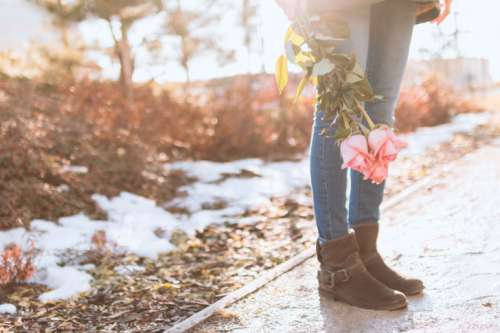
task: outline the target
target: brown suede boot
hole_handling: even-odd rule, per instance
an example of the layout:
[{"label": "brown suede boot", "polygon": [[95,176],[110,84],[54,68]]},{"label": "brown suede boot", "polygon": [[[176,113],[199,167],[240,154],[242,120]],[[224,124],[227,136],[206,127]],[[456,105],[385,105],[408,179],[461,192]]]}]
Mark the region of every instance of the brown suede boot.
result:
[{"label": "brown suede boot", "polygon": [[415,295],[421,293],[424,288],[423,282],[418,279],[413,279],[402,276],[387,266],[378,252],[377,247],[377,240],[379,229],[378,223],[367,223],[354,227],[356,237],[359,248],[360,255],[368,271],[378,280],[391,288],[402,292],[406,295]]},{"label": "brown suede boot", "polygon": [[407,307],[407,300],[404,294],[391,289],[374,278],[366,269],[359,255],[355,236],[352,232],[341,238],[329,241],[322,245],[317,242],[317,253],[318,259],[321,265],[318,274],[319,290],[321,294],[357,307],[376,310],[395,310]]}]

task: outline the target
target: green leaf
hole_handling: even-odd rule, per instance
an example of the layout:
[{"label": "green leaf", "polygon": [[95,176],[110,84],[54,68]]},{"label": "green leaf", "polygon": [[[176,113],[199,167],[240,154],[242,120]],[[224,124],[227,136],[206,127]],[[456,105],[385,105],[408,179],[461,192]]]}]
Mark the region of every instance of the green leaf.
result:
[{"label": "green leaf", "polygon": [[374,93],[372,88],[370,84],[367,79],[364,79],[356,86],[357,90],[356,97],[360,98],[363,102],[364,101],[370,100],[374,98]]},{"label": "green leaf", "polygon": [[288,82],[288,61],[286,56],[285,55],[281,55],[277,60],[275,70],[275,77],[278,88],[280,94],[282,94],[284,89],[286,86]]},{"label": "green leaf", "polygon": [[308,75],[307,75],[303,77],[298,86],[297,89],[294,101],[294,103],[297,103],[305,87],[305,86],[309,80],[310,76]]},{"label": "green leaf", "polygon": [[351,60],[352,60],[350,56],[343,54],[337,53],[329,56],[329,59],[335,64],[337,68],[340,68],[349,71],[352,69],[351,64]]},{"label": "green leaf", "polygon": [[295,62],[299,65],[304,69],[309,68],[307,67],[312,67],[316,61],[316,60],[312,52],[300,51],[302,52],[297,53],[295,57]]},{"label": "green leaf", "polygon": [[352,72],[356,75],[360,77],[364,77],[365,76],[365,72],[364,70],[359,63],[356,62],[353,69],[352,68]]},{"label": "green leaf", "polygon": [[352,84],[356,83],[362,80],[362,78],[360,78],[357,76],[351,73],[348,73],[346,77],[346,82]]},{"label": "green leaf", "polygon": [[318,86],[318,77],[314,76],[313,75],[310,79],[311,83],[315,86]]},{"label": "green leaf", "polygon": [[349,71],[346,76],[346,82],[351,84],[359,82],[364,80],[365,78],[365,72],[361,65],[357,62],[355,57],[351,58],[352,62],[350,67],[351,67]]},{"label": "green leaf", "polygon": [[295,45],[300,47],[301,46],[305,43],[305,39],[302,36],[295,32],[295,31],[292,26],[290,26],[287,31],[285,35],[285,45],[289,42],[293,43]]},{"label": "green leaf", "polygon": [[351,84],[356,83],[363,80],[365,78],[361,76],[360,76],[353,72],[349,72],[346,77],[346,82]]},{"label": "green leaf", "polygon": [[349,128],[338,127],[335,132],[334,137],[335,140],[342,140],[348,138],[351,134],[351,129]]},{"label": "green leaf", "polygon": [[316,76],[320,76],[325,75],[331,72],[335,67],[336,66],[332,63],[326,58],[324,58],[319,62],[315,64],[313,70],[312,75]]}]

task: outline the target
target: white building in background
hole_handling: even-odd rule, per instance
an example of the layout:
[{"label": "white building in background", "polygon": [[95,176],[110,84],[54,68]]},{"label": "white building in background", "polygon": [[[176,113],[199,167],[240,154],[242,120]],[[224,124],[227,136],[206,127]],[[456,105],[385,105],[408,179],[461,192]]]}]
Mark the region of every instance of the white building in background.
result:
[{"label": "white building in background", "polygon": [[470,91],[475,89],[479,89],[491,87],[494,82],[491,73],[489,60],[481,58],[457,58],[455,59],[412,60],[409,61],[403,84],[406,87],[413,85],[417,85],[424,79],[430,75],[437,75],[453,86],[456,90],[463,91]]}]

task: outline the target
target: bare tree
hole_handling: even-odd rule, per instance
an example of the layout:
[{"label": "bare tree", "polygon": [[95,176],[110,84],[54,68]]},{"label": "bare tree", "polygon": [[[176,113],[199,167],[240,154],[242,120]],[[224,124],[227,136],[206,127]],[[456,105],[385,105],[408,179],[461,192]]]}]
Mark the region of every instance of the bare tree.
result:
[{"label": "bare tree", "polygon": [[469,32],[469,31],[461,29],[459,22],[459,13],[454,11],[453,15],[454,23],[454,27],[450,31],[446,32],[442,30],[438,25],[435,31],[432,36],[434,41],[433,45],[436,45],[432,48],[423,48],[419,50],[422,56],[425,56],[430,59],[441,59],[446,56],[450,56],[455,58],[459,58],[463,57],[462,49],[460,46],[460,41],[463,36]]},{"label": "bare tree", "polygon": [[255,36],[257,29],[257,24],[255,20],[257,15],[257,11],[258,7],[255,0],[242,0],[241,10],[240,17],[240,25],[242,26],[244,33],[244,38],[243,43],[247,50],[247,54],[248,64],[247,72],[250,72],[251,64],[251,54]]},{"label": "bare tree", "polygon": [[166,20],[164,26],[165,33],[169,36],[176,38],[179,43],[177,58],[179,63],[185,71],[187,84],[191,81],[190,68],[191,61],[195,58],[207,53],[212,53],[216,55],[218,60],[223,63],[231,60],[234,55],[233,51],[227,50],[221,47],[218,41],[218,37],[212,29],[222,17],[224,11],[216,8],[214,8],[223,2],[219,0],[212,0],[204,2],[203,6],[192,8],[188,8],[184,7],[180,0],[176,0],[175,3],[171,1],[166,4],[170,4],[166,10]]},{"label": "bare tree", "polygon": [[[120,81],[124,93],[129,97],[132,95],[132,83],[135,61],[131,46],[129,40],[129,32],[132,26],[139,20],[156,13],[162,8],[162,0],[76,0],[72,1],[54,0],[33,0],[35,3],[44,8],[55,17],[55,24],[60,28],[66,25],[70,22],[76,23],[93,18],[99,18],[106,21],[111,35],[114,42],[114,52],[120,63]],[[67,43],[69,43],[68,38],[64,37]]]}]

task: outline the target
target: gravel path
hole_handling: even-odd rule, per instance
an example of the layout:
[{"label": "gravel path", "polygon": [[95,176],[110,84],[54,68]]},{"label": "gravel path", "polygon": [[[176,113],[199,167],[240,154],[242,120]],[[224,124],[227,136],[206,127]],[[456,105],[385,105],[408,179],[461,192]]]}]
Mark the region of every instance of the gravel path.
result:
[{"label": "gravel path", "polygon": [[359,309],[320,298],[317,293],[315,275],[317,267],[316,259],[312,259],[290,272],[278,278],[256,293],[234,305],[194,331],[199,332],[351,332],[355,333],[420,332],[470,332],[495,333],[500,332],[500,138],[490,145],[483,147],[457,162],[453,169],[444,174],[426,189],[412,195],[404,202],[390,211],[383,213],[380,245],[381,251],[392,266],[400,271],[423,278],[428,288],[423,296],[410,298],[410,305],[407,310],[395,312],[377,312]]}]

